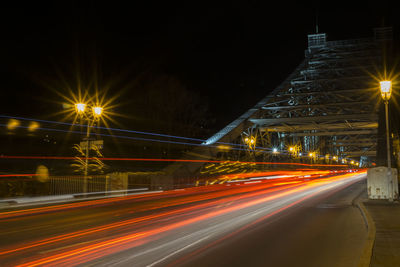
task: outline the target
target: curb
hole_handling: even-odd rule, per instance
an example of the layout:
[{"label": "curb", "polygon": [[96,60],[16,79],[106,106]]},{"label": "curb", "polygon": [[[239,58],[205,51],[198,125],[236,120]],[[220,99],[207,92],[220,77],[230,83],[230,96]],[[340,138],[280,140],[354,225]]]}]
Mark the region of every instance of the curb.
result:
[{"label": "curb", "polygon": [[358,201],[357,206],[360,210],[363,217],[368,230],[367,240],[366,240],[358,265],[358,267],[369,267],[370,265],[373,250],[375,239],[376,233],[376,229],[375,224],[372,218],[368,212],[363,202]]}]

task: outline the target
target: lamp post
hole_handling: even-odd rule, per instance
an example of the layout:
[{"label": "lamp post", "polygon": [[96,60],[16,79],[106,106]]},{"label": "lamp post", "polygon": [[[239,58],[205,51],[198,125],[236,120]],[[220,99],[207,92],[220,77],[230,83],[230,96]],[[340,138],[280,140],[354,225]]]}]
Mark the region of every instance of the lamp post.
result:
[{"label": "lamp post", "polygon": [[88,111],[90,108],[90,106],[87,110],[87,105],[83,103],[79,103],[75,104],[75,109],[78,114],[82,118],[86,119],[88,123],[87,124],[86,136],[85,141],[86,139],[85,154],[84,176],[83,191],[83,193],[87,194],[87,185],[88,167],[88,163],[90,147],[90,129],[93,124],[97,121],[98,121],[102,114],[103,110],[103,108],[99,106],[91,106],[91,109],[92,112]]},{"label": "lamp post", "polygon": [[390,141],[389,120],[388,110],[388,106],[390,97],[391,97],[392,85],[391,81],[381,81],[380,83],[380,87],[381,95],[384,101],[385,107],[385,112],[386,130],[386,134],[387,156],[387,162],[388,170],[387,175],[388,177],[389,201],[393,201],[393,184],[391,172],[391,162]]}]

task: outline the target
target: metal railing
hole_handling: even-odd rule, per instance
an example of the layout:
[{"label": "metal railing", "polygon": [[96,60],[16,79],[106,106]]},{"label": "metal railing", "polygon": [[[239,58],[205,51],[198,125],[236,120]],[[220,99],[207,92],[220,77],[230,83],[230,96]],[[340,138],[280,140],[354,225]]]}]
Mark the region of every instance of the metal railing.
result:
[{"label": "metal railing", "polygon": [[[53,195],[74,194],[83,192],[84,182],[84,176],[57,176],[53,177],[50,177],[49,181],[50,187],[49,195]],[[87,193],[96,192],[106,192],[110,190],[110,175],[98,175],[94,176],[87,176]]]},{"label": "metal railing", "polygon": [[84,193],[84,186],[85,176],[81,175],[55,176],[50,176],[44,181],[39,180],[34,176],[15,177],[0,180],[0,199],[4,199],[16,197],[48,196],[69,195],[92,195],[97,193],[105,195],[116,192],[120,193],[141,190],[148,190],[150,186],[150,182],[140,176],[135,176],[131,177],[126,173],[111,173],[104,175],[91,175],[87,176],[87,191]]}]

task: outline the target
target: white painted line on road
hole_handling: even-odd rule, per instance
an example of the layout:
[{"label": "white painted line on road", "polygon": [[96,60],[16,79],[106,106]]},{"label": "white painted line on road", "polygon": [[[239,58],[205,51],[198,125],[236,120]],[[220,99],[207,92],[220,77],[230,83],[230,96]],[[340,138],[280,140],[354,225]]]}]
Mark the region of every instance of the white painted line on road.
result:
[{"label": "white painted line on road", "polygon": [[180,249],[158,260],[148,265],[147,266],[147,267],[151,267],[154,266],[159,263],[181,252],[186,249],[195,245],[210,237],[210,235],[207,236],[202,238],[193,243],[183,247]]}]

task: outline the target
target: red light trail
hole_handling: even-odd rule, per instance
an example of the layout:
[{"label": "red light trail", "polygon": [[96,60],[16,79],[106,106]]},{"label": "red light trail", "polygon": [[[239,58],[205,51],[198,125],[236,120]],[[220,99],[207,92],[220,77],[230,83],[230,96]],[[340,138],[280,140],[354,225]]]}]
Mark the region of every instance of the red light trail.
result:
[{"label": "red light trail", "polygon": [[[98,158],[99,160],[106,161],[129,161],[152,162],[176,162],[199,163],[243,163],[247,164],[268,165],[288,165],[297,166],[318,167],[348,167],[347,165],[331,164],[310,164],[304,163],[282,162],[252,162],[236,161],[206,160],[184,159],[170,159],[148,158]],[[0,159],[31,159],[54,160],[73,160],[77,158],[77,157],[48,156],[13,156],[1,155]],[[95,158],[87,158],[92,160]]]},{"label": "red light trail", "polygon": [[[321,173],[315,171],[313,178],[310,172],[297,172],[295,176],[293,172],[285,172],[291,177],[262,180],[257,183],[235,183],[219,185],[205,186],[176,191],[170,191],[141,195],[130,196],[112,199],[106,199],[50,206],[11,212],[0,213],[0,217],[7,218],[15,216],[24,216],[11,219],[18,220],[30,217],[24,214],[41,216],[41,212],[55,211],[59,212],[63,210],[75,207],[95,207],[101,205],[116,203],[120,201],[138,201],[136,205],[119,212],[125,214],[133,214],[134,218],[121,220],[114,222],[57,235],[50,236],[40,239],[0,248],[0,259],[8,259],[17,256],[13,262],[13,266],[42,266],[46,265],[59,266],[71,266],[95,260],[117,252],[142,246],[179,229],[185,229],[206,221],[233,214],[257,207],[267,207],[276,203],[283,203],[268,212],[252,222],[252,224],[270,217],[293,206],[298,203],[317,194],[356,182],[361,178],[353,178],[366,172],[349,173],[326,177],[320,177]],[[106,238],[96,241],[93,235],[98,235],[103,232]],[[140,216],[140,212],[147,212],[155,210],[150,214]],[[89,242],[81,242],[84,237],[89,239]],[[51,247],[61,248],[52,251]],[[237,229],[243,229],[247,224]],[[130,208],[133,213],[129,213]]]}]

